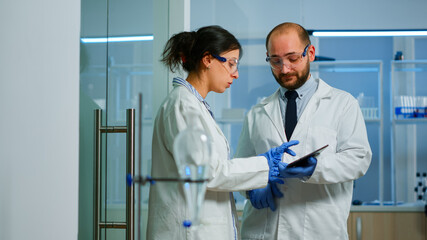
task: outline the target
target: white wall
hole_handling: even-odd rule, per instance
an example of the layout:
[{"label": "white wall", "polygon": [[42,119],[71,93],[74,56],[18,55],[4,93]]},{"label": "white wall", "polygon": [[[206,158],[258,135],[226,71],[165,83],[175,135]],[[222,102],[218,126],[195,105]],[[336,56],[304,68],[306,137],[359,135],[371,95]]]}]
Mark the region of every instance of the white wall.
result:
[{"label": "white wall", "polygon": [[0,239],[8,240],[41,239],[45,240],[70,239],[77,239],[78,187],[78,149],[79,61],[80,11],[80,1],[68,0],[22,0],[20,1],[0,1],[0,29],[1,33],[0,44]]}]

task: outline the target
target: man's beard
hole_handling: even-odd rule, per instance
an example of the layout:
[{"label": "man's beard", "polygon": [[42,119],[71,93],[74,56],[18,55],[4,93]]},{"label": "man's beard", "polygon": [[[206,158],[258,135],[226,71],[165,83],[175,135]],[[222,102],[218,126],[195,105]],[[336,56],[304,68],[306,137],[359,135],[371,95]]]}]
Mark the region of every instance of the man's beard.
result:
[{"label": "man's beard", "polygon": [[[298,72],[292,72],[287,74],[279,73],[279,76],[276,76],[271,68],[272,72],[272,73],[274,77],[279,84],[281,86],[287,89],[292,90],[298,89],[300,87],[307,81],[310,73],[310,66],[309,61],[306,66],[301,72],[302,73],[299,77],[298,74]],[[292,85],[288,85],[280,80],[283,78],[289,77],[290,76],[296,76],[297,78],[296,82]]]}]

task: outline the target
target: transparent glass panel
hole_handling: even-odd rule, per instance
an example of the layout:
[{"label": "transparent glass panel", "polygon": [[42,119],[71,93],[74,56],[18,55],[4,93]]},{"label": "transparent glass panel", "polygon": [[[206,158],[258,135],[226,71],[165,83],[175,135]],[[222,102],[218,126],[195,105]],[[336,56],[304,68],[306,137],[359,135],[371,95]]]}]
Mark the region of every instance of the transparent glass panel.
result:
[{"label": "transparent glass panel", "polygon": [[381,199],[380,192],[380,158],[383,158],[380,139],[382,132],[381,109],[382,81],[382,61],[366,60],[353,61],[345,60],[347,61],[317,62],[311,63],[311,72],[315,77],[319,77],[333,87],[346,91],[353,95],[358,101],[365,119],[369,141],[373,154],[371,164],[366,175],[354,182],[353,200],[367,204],[374,204]]},{"label": "transparent glass panel", "polygon": [[[79,227],[79,239],[93,239],[93,197],[93,193],[94,119],[93,109],[102,109],[102,127],[126,127],[126,109],[135,108],[135,174],[146,174],[150,173],[151,163],[152,110],[153,88],[152,84],[153,52],[153,27],[153,0],[132,0],[124,2],[117,0],[83,0],[81,6],[82,11],[81,28],[81,72],[80,81],[81,91],[80,106],[81,110],[80,119],[80,147],[81,151],[80,164]],[[101,154],[102,158],[101,169],[101,199],[100,203],[101,222],[126,222],[126,133],[103,133]],[[126,231],[118,229],[102,229],[100,239],[125,239]],[[135,192],[135,202],[142,201],[146,208],[148,198],[148,185]],[[138,218],[147,219],[135,213],[135,226]],[[144,232],[146,221],[141,223]],[[140,233],[145,238],[146,233]]]},{"label": "transparent glass panel", "polygon": [[126,238],[126,230],[124,229],[103,229],[101,230],[100,239],[107,240],[125,240]]},{"label": "transparent glass panel", "polygon": [[426,199],[425,195],[426,189],[427,165],[425,164],[427,156],[427,152],[425,146],[427,127],[427,116],[426,112],[427,106],[427,60],[414,60],[392,61],[392,89],[393,93],[392,118],[394,125],[393,145],[394,179],[394,196],[397,202],[401,204],[408,203],[417,203],[424,204]]},{"label": "transparent glass panel", "polygon": [[[79,125],[80,130],[79,137],[79,205],[78,240],[92,240],[94,235],[94,164],[95,146],[94,139],[95,127],[94,109],[102,109],[102,125],[106,126],[106,113],[107,65],[107,43],[87,44],[81,41],[80,44],[80,104]],[[81,38],[90,37],[98,37],[107,35],[106,26],[107,13],[106,9],[107,1],[87,1],[81,1]],[[106,150],[106,136],[104,135],[102,139],[101,152],[102,161],[105,162]],[[106,191],[104,187],[101,194]]]},{"label": "transparent glass panel", "polygon": [[117,133],[115,134],[107,134],[107,161],[103,161],[102,182],[102,187],[104,191],[101,197],[102,206],[101,219],[108,222],[126,222],[126,179],[124,176],[126,172],[126,135],[122,133]]},{"label": "transparent glass panel", "polygon": [[[392,167],[390,151],[390,136],[391,122],[387,121],[390,111],[390,67],[388,63],[393,56],[393,37],[375,37],[343,38],[313,38],[312,42],[316,48],[316,55],[334,58],[335,62],[330,64],[322,62],[312,64],[312,73],[334,87],[347,91],[355,97],[360,99],[361,106],[365,117],[369,140],[373,153],[371,166],[366,175],[356,181],[355,186],[353,200],[359,200],[364,203],[375,204],[380,204],[379,200],[388,201],[392,200]],[[234,21],[229,21],[227,9],[221,8],[224,1],[199,1],[191,4],[191,29],[194,30],[203,26],[217,24],[228,30],[236,36],[242,45],[244,54],[239,67],[239,79],[235,80],[231,88],[222,94],[209,93],[207,99],[213,110],[217,120],[231,145],[231,152],[233,156],[241,131],[243,118],[249,109],[263,98],[271,95],[279,87],[271,73],[271,69],[265,61],[266,52],[265,45],[265,39],[269,31],[275,26],[284,21],[295,21],[292,15],[288,16],[288,20],[275,19],[270,11],[268,15],[259,14],[259,10],[265,6],[241,4],[236,2],[231,3],[238,11],[233,12]],[[244,199],[239,194],[235,194],[238,203],[243,203]],[[275,5],[289,8],[286,3],[277,3]],[[302,6],[296,4],[290,7],[297,10]],[[208,5],[211,11],[201,11]],[[381,169],[380,158],[383,164]]]}]

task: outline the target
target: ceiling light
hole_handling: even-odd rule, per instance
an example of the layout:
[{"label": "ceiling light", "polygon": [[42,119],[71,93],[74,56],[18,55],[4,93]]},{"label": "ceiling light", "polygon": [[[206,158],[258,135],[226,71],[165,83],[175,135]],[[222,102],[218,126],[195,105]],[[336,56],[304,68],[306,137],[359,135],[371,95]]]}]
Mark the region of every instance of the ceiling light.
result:
[{"label": "ceiling light", "polygon": [[125,42],[144,41],[152,41],[154,37],[152,36],[154,35],[148,35],[144,36],[130,36],[116,37],[112,37],[104,38],[106,37],[96,38],[81,38],[81,41],[84,43],[97,43],[116,42]]},{"label": "ceiling light", "polygon": [[308,30],[309,34],[316,37],[387,37],[408,36],[427,36],[427,30]]}]

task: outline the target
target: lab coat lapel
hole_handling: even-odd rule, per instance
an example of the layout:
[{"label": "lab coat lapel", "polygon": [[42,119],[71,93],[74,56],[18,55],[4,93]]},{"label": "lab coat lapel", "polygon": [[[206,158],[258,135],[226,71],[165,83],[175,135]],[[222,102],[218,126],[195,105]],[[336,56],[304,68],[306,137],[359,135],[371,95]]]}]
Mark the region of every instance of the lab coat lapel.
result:
[{"label": "lab coat lapel", "polygon": [[294,139],[294,136],[298,136],[300,141],[302,136],[305,140],[305,134],[304,136],[303,131],[307,129],[307,128],[303,126],[310,126],[311,117],[314,116],[319,106],[321,101],[323,100],[331,97],[331,87],[324,82],[324,81],[320,79],[316,79],[314,80],[319,82],[318,87],[316,91],[309,101],[303,112],[298,120],[297,124],[293,133],[291,139]]},{"label": "lab coat lapel", "polygon": [[227,146],[228,153],[230,154],[229,145],[228,141],[223,132],[217,123],[214,121],[215,123],[214,122],[215,127],[218,132],[223,138]]},{"label": "lab coat lapel", "polygon": [[228,157],[230,160],[230,148],[229,143],[223,132],[213,117],[212,118],[210,114],[209,116],[212,120],[212,125],[215,126],[216,131],[221,135],[225,142],[226,147],[227,146]]},{"label": "lab coat lapel", "polygon": [[279,133],[282,142],[287,142],[284,129],[281,112],[279,104],[279,90],[277,90],[274,94],[267,98],[264,102],[265,103],[264,108],[268,117],[272,121],[273,125]]}]

